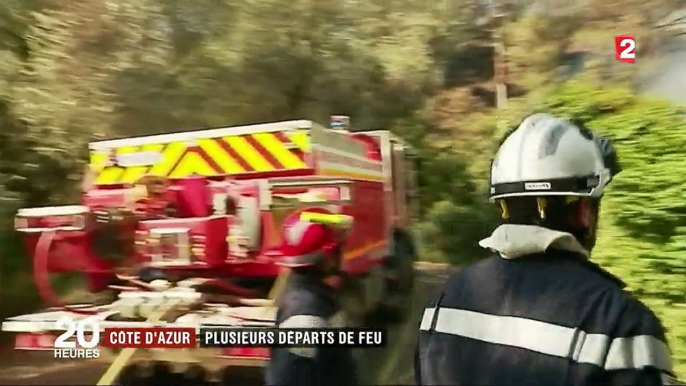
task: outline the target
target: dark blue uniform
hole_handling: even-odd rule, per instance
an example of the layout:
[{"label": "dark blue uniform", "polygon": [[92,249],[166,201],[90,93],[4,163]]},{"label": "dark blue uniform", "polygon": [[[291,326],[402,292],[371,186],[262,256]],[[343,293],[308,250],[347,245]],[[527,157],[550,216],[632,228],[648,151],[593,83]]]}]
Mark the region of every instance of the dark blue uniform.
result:
[{"label": "dark blue uniform", "polygon": [[[270,385],[281,386],[354,386],[358,383],[356,369],[351,350],[347,348],[333,347],[320,347],[316,348],[273,348],[267,370],[266,383]],[[283,328],[317,328],[338,327],[334,320],[339,314],[339,306],[336,300],[334,290],[324,285],[319,278],[295,273],[291,274],[284,298],[277,314],[276,325]]]},{"label": "dark blue uniform", "polygon": [[624,284],[579,253],[552,249],[514,258],[493,257],[464,268],[448,280],[444,287],[428,305],[421,322],[416,359],[416,381],[422,385],[528,385],[651,385],[674,384],[670,354],[665,338],[665,332],[658,318],[644,305],[622,290]]}]

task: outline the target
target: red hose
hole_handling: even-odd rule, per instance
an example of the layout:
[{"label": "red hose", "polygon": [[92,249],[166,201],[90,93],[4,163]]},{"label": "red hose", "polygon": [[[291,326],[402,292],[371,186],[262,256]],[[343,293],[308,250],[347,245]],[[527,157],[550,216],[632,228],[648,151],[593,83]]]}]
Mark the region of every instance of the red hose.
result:
[{"label": "red hose", "polygon": [[68,306],[59,300],[52,288],[49,279],[49,269],[48,269],[50,250],[52,243],[56,236],[57,232],[53,230],[47,231],[41,233],[34,252],[33,271],[34,281],[37,287],[39,293],[48,306],[55,307],[81,314],[93,314],[98,313],[95,311],[85,310]]},{"label": "red hose", "polygon": [[[33,271],[34,281],[41,297],[48,306],[80,314],[96,314],[97,311],[72,307],[61,301],[58,296],[53,290],[49,278],[49,265],[50,251],[53,241],[57,240],[61,240],[63,236],[69,237],[68,235],[60,234],[58,239],[56,230],[42,232],[36,245],[34,253],[33,266]],[[205,285],[221,289],[233,295],[251,298],[258,297],[261,293],[257,290],[244,288],[223,279],[214,279],[205,283]],[[104,270],[88,268],[85,273],[104,273]]]}]

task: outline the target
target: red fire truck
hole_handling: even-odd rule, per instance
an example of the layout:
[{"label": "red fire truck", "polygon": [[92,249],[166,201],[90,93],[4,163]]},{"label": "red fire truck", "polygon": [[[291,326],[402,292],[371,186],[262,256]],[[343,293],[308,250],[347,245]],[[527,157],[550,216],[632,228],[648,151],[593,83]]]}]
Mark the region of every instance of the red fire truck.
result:
[{"label": "red fire truck", "polygon": [[[277,265],[280,224],[291,211],[320,207],[354,219],[344,251],[343,267],[353,283],[340,293],[352,324],[361,324],[369,314],[402,315],[413,284],[412,267],[415,249],[408,228],[417,211],[414,160],[412,148],[388,131],[350,131],[348,117],[332,117],[332,128],[305,120],[291,121],[101,141],[90,144],[90,161],[81,205],[20,209],[14,225],[23,235],[33,260],[35,285],[50,309],[4,320],[1,330],[17,334],[17,348],[31,350],[53,347],[51,339],[62,332],[55,323],[66,316],[73,319],[94,318],[102,329],[117,326],[150,326],[161,320],[168,326],[271,326],[274,319],[274,302],[283,273]],[[99,304],[70,305],[51,288],[51,277],[66,272],[82,272],[91,292],[109,295],[110,300]],[[212,354],[235,360],[229,364],[263,364],[266,358],[264,351],[246,349]],[[175,302],[163,315],[151,316],[167,302]]]}]

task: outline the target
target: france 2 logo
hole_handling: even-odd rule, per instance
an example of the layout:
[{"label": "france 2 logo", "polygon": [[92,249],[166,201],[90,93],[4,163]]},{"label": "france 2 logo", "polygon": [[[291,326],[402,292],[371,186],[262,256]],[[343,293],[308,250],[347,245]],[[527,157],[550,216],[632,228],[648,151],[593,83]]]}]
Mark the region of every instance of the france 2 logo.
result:
[{"label": "france 2 logo", "polygon": [[625,63],[635,63],[636,53],[636,43],[635,39],[633,35],[623,35],[615,37],[615,60]]}]

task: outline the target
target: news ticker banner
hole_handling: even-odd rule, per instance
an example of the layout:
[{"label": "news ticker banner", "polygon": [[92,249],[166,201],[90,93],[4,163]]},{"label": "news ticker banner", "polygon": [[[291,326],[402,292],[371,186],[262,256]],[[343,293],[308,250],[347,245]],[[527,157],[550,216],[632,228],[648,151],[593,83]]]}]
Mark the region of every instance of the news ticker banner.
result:
[{"label": "news ticker banner", "polygon": [[101,343],[103,347],[116,348],[223,348],[239,347],[252,348],[293,347],[320,347],[324,346],[337,347],[364,348],[382,347],[386,344],[387,332],[383,329],[360,329],[356,328],[334,329],[292,329],[270,328],[203,328],[199,330],[192,328],[179,328],[155,327],[153,328],[111,328],[105,329]]}]

